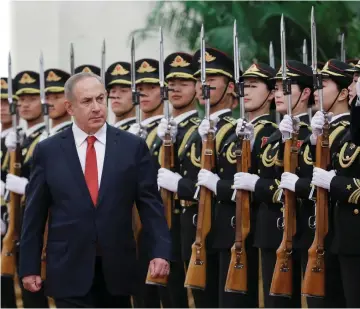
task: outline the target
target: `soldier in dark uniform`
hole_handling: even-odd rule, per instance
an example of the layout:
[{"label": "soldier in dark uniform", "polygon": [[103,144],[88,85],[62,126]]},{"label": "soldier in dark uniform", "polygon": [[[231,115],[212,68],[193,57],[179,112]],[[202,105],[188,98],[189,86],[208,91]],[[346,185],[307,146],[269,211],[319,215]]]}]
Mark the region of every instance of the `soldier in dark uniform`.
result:
[{"label": "soldier in dark uniform", "polygon": [[[8,212],[6,202],[4,198],[5,192],[5,187],[6,177],[9,165],[10,156],[5,145],[5,139],[8,134],[13,130],[12,125],[12,118],[10,112],[10,108],[8,101],[8,78],[1,78],[1,108],[0,112],[1,118],[1,189],[1,244],[7,230],[8,220]],[[12,308],[16,307],[16,301],[14,287],[14,282],[13,278],[2,276],[1,279],[1,308]],[[18,98],[13,94],[13,100],[18,100]],[[13,84],[13,91],[17,91],[16,90]]]},{"label": "soldier in dark uniform", "polygon": [[[71,126],[71,116],[66,112],[64,101],[65,103],[64,87],[65,83],[71,75],[64,71],[57,69],[49,69],[44,72],[45,78],[45,85],[46,101],[49,105],[49,116],[52,121],[49,136],[51,136],[64,130]],[[40,137],[40,141],[45,140],[48,134],[44,131]]]},{"label": "soldier in dark uniform", "polygon": [[[161,140],[157,136],[157,127],[163,115],[163,106],[160,95],[159,72],[159,64],[157,60],[147,58],[138,60],[135,64],[136,72],[136,82],[137,90],[140,94],[141,125],[137,123],[132,124],[127,132],[138,135],[142,127],[145,131],[144,137],[152,155],[157,169],[160,167],[158,157],[161,144]],[[155,308],[160,306],[160,297],[159,290],[164,288],[153,285],[145,284],[145,279],[147,274],[149,262],[146,243],[147,243],[146,236],[140,232],[138,238],[139,274],[139,285],[137,291],[137,295],[134,295],[135,306],[140,307]],[[164,307],[170,307],[170,300],[167,293],[161,293],[161,301]],[[135,217],[139,216],[135,212]]]},{"label": "soldier in dark uniform", "polygon": [[[282,218],[282,205],[278,199],[280,192],[278,187],[283,169],[283,157],[286,127],[285,125],[290,119],[290,125],[292,125],[290,117],[286,115],[287,109],[287,103],[284,96],[281,75],[282,70],[280,69],[276,76],[275,95],[276,110],[281,114],[285,115],[277,130],[265,141],[260,151],[257,155],[258,165],[258,174],[244,173],[237,173],[234,178],[234,188],[246,190],[253,192],[253,198],[258,208],[256,221],[254,245],[261,249],[261,256],[265,307],[301,307],[301,299],[300,295],[301,281],[301,275],[300,258],[297,252],[293,251],[293,295],[291,299],[287,298],[269,295],[272,278],[276,260],[276,251],[280,244],[283,235],[283,231],[277,223],[278,218]],[[286,63],[288,77],[291,79],[291,90],[292,114],[297,120],[297,125],[299,128],[299,137],[298,148],[309,133],[309,120],[307,112],[308,103],[312,93],[312,71],[310,67],[300,62],[293,60],[288,60]]]},{"label": "soldier in dark uniform", "polygon": [[[217,183],[216,209],[214,227],[214,237],[213,248],[219,251],[219,259],[220,263],[219,274],[220,281],[219,283],[220,299],[219,306],[229,308],[237,307],[250,308],[258,308],[258,280],[254,279],[259,277],[258,268],[258,249],[253,246],[253,232],[252,230],[248,236],[246,245],[248,262],[248,294],[230,293],[224,291],[231,255],[230,250],[234,243],[235,239],[235,210],[236,204],[232,201],[233,191],[232,187],[233,183],[234,175],[237,171],[236,166],[236,159],[235,152],[237,148],[237,142],[238,138],[236,132],[232,132],[234,133],[225,141],[218,154],[217,161],[220,179]],[[242,76],[245,83],[244,95],[245,111],[248,112],[249,120],[254,129],[254,140],[252,153],[254,157],[260,150],[262,143],[276,130],[277,126],[271,121],[270,114],[270,107],[274,97],[273,90],[275,82],[271,80],[275,75],[275,70],[265,64],[252,64]],[[253,230],[256,215],[255,209],[251,208],[251,216],[252,222],[250,225]],[[252,159],[252,170],[256,173],[257,169],[256,164],[256,160]],[[237,121],[237,128],[241,129],[243,120],[242,118]]]},{"label": "soldier in dark uniform", "polygon": [[[175,193],[175,199],[171,230],[173,251],[173,260],[171,263],[171,271],[168,283],[168,287],[173,307],[185,308],[189,307],[188,302],[187,291],[184,287],[185,275],[185,266],[182,254],[182,235],[188,231],[183,231],[181,227],[181,209],[186,206],[177,196],[178,183],[183,176],[184,178],[191,177],[196,178],[197,172],[192,175],[187,173],[193,173],[192,165],[188,154],[187,143],[197,130],[200,121],[195,108],[195,104],[196,88],[195,90],[196,79],[193,75],[192,56],[185,53],[178,52],[169,55],[164,62],[165,78],[169,88],[169,100],[172,105],[171,133],[174,143],[174,168],[170,170],[163,168],[159,168],[158,179],[158,186],[166,189]],[[157,130],[157,134],[163,141],[168,123],[166,119],[162,118]]]},{"label": "soldier in dark uniform", "polygon": [[136,121],[135,116],[135,107],[132,101],[131,81],[130,64],[127,62],[122,62],[118,61],[109,66],[106,73],[106,86],[108,93],[108,97],[110,100],[111,108],[115,115],[115,122],[114,126],[122,130],[127,131],[130,127]]},{"label": "soldier in dark uniform", "polygon": [[[21,195],[23,195],[22,202],[22,208],[25,203],[25,190],[29,180],[31,167],[31,160],[34,149],[38,142],[45,127],[43,120],[42,107],[40,100],[40,87],[39,74],[32,71],[24,71],[17,74],[14,79],[16,83],[16,94],[19,98],[18,105],[19,116],[27,122],[27,129],[24,134],[21,144],[21,150],[22,154],[21,163],[21,176],[19,177],[8,173],[6,179],[6,189]],[[19,283],[22,291],[23,304],[25,308],[31,308],[35,307],[42,308],[48,308],[47,298],[45,297],[43,288],[38,292],[32,293],[24,289],[22,283]],[[7,136],[5,141],[8,151],[14,150],[16,145],[16,137],[15,132],[10,132]],[[21,212],[23,214],[23,208]]]},{"label": "soldier in dark uniform", "polygon": [[[220,51],[212,48],[206,48],[206,53],[205,57],[206,65],[206,82],[213,88],[210,92],[210,119],[216,123],[216,158],[225,141],[235,130],[236,120],[232,117],[231,108],[233,105],[233,95],[234,90],[233,75],[234,63],[227,55]],[[218,252],[212,248],[213,240],[212,230],[206,240],[207,255],[206,282],[206,287],[204,291],[200,290],[192,289],[193,294],[196,307],[219,307],[219,259]],[[204,170],[200,171],[196,178],[191,180],[184,177],[178,181],[178,197],[186,203],[193,204],[194,198],[200,185],[207,187],[216,194],[216,184],[220,178],[220,166],[213,171],[208,171]],[[197,203],[185,209],[181,220],[182,228],[187,230],[186,235],[182,236],[187,240],[183,244],[183,250],[186,254],[185,258],[188,265],[191,255],[191,245],[195,242],[196,228],[196,221],[198,210]],[[199,170],[201,167],[202,137],[206,135],[210,126],[208,119],[202,121],[194,138],[187,142],[187,154],[190,158],[193,165]],[[200,78],[200,49],[193,55],[193,65],[197,70],[193,76]],[[201,92],[201,85],[198,80],[197,89],[197,97],[201,105],[205,104]],[[212,213],[214,213],[215,207],[215,200],[214,198],[213,208]]]}]

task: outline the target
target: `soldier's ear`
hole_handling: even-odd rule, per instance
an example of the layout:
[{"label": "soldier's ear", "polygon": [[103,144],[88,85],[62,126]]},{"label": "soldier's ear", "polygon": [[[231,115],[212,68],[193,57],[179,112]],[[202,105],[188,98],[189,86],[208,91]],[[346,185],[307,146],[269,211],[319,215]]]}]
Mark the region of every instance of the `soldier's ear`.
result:
[{"label": "soldier's ear", "polygon": [[268,101],[272,101],[275,97],[275,90],[273,90],[275,89],[271,90],[268,97]]},{"label": "soldier's ear", "polygon": [[235,83],[231,81],[228,83],[227,92],[228,93],[232,94],[233,93],[235,88],[234,84]]},{"label": "soldier's ear", "polygon": [[66,100],[65,99],[64,105],[65,103],[65,107],[69,115],[73,116],[74,114],[73,108],[73,104],[70,101]]},{"label": "soldier's ear", "polygon": [[309,100],[311,93],[311,89],[307,87],[308,88],[304,88],[304,90],[302,91],[302,95],[304,102],[305,100],[307,101]]},{"label": "soldier's ear", "polygon": [[343,88],[340,93],[338,99],[338,101],[341,101],[348,100],[349,94],[349,92],[347,88]]}]

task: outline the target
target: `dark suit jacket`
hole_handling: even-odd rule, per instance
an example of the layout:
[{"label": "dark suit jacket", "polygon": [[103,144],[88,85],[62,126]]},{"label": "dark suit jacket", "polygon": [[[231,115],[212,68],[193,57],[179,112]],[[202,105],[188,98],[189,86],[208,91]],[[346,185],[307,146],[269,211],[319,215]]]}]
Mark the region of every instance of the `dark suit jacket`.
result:
[{"label": "dark suit jacket", "polygon": [[58,298],[85,295],[89,290],[93,281],[96,247],[100,247],[103,264],[103,271],[107,287],[111,294],[129,295],[133,292],[136,270],[136,250],[132,227],[132,209],[135,202],[139,211],[144,231],[149,237],[149,257],[170,259],[171,244],[169,231],[165,220],[162,202],[157,187],[156,173],[147,145],[141,138],[107,125],[105,157],[97,205],[93,205],[80,164],[71,127],[56,135],[45,140],[37,145],[33,157],[33,166],[29,184],[26,191],[27,199],[20,244],[20,277],[40,274],[40,261],[45,223],[49,212],[49,227],[47,249],[47,278],[45,284],[46,295]]}]

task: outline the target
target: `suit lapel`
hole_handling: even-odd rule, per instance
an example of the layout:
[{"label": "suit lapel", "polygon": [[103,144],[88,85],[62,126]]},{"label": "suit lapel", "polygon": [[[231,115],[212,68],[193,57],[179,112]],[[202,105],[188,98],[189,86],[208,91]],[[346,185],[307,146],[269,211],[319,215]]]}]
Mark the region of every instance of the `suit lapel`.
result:
[{"label": "suit lapel", "polygon": [[61,147],[66,155],[67,163],[74,177],[80,188],[89,199],[91,202],[91,197],[87,186],[78,155],[73,134],[72,127],[71,127],[59,133],[62,137],[61,143]]},{"label": "suit lapel", "polygon": [[[111,155],[116,152],[116,146],[118,142],[118,136],[121,131],[113,128],[107,124],[106,141],[104,161],[101,179],[98,198],[97,205],[98,206],[100,205],[105,195],[106,190],[108,186],[109,182],[112,178],[111,175],[116,169],[116,164],[119,158],[115,155]],[[119,156],[120,158],[120,153]]]}]

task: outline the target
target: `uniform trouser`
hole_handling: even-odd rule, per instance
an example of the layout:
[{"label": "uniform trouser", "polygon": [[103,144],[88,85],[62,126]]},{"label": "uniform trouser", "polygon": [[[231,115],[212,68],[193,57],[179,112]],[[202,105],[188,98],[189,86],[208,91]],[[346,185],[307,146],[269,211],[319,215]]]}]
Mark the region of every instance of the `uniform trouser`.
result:
[{"label": "uniform trouser", "polygon": [[351,308],[360,308],[360,255],[339,255],[338,257],[339,259],[341,275],[346,301],[346,307]]},{"label": "uniform trouser", "polygon": [[[191,289],[193,296],[196,309],[197,308],[217,308],[219,301],[218,294],[219,270],[218,272],[219,266],[219,259],[217,253],[208,253],[207,256],[206,279],[206,286],[204,290],[196,289]],[[189,261],[186,262],[187,268],[189,264]]]},{"label": "uniform trouser", "polygon": [[14,285],[14,279],[10,277],[1,277],[1,308],[16,308],[16,299]]},{"label": "uniform trouser", "polygon": [[159,287],[159,291],[162,304],[164,308],[189,308],[188,301],[187,290],[184,286],[185,278],[185,264],[181,261],[175,261],[170,263],[170,275],[169,275],[167,287]]},{"label": "uniform trouser", "polygon": [[300,252],[293,250],[292,258],[293,262],[293,290],[292,297],[290,298],[279,296],[273,296],[269,295],[273,274],[276,262],[276,249],[270,248],[271,249],[266,248],[266,249],[261,248],[261,257],[262,269],[263,281],[264,299],[264,303],[266,308],[301,308],[301,269]]},{"label": "uniform trouser", "polygon": [[[339,262],[337,256],[328,251],[325,254],[325,298],[309,297],[306,298],[307,304],[309,308],[341,308],[345,307],[345,299],[340,272],[340,267]],[[308,250],[301,249],[301,258],[302,270],[303,276],[306,269],[308,257]]]},{"label": "uniform trouser", "polygon": [[246,294],[227,292],[224,290],[226,282],[229,265],[231,257],[231,253],[230,249],[226,250],[222,250],[219,254],[220,265],[219,272],[219,276],[220,280],[219,285],[219,308],[259,308],[258,299],[258,280],[259,276],[258,253],[258,249],[249,245],[246,249],[247,259],[247,278],[248,290]]}]

